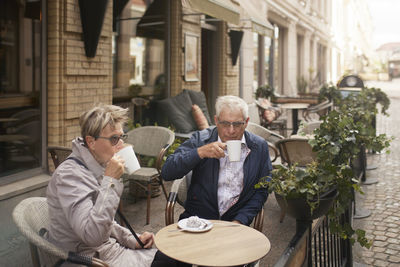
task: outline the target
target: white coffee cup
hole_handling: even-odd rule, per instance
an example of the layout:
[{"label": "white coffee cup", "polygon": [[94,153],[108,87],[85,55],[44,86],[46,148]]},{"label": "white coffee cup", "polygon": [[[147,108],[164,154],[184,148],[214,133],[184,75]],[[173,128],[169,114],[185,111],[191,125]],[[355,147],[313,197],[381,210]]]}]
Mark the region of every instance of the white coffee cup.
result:
[{"label": "white coffee cup", "polygon": [[241,140],[230,140],[226,142],[229,159],[231,161],[240,161],[241,151]]},{"label": "white coffee cup", "polygon": [[126,145],[126,146],[116,153],[118,155],[125,160],[125,172],[130,175],[131,174],[135,172],[136,170],[140,169],[140,165],[136,156],[133,149],[132,145]]}]

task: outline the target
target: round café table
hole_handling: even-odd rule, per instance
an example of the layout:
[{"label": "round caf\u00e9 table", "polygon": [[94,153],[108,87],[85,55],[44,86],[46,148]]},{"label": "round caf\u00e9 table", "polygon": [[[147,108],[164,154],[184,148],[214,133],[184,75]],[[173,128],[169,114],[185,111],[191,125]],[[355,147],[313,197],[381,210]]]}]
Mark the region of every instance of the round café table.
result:
[{"label": "round caf\u00e9 table", "polygon": [[292,135],[297,134],[298,128],[298,110],[302,109],[306,109],[309,105],[308,103],[284,103],[286,104],[281,104],[279,107],[283,109],[291,109],[292,111],[292,126],[293,130],[292,131]]},{"label": "round caf\u00e9 table", "polygon": [[243,225],[230,222],[215,220],[211,220],[213,226],[209,231],[203,232],[197,232],[177,231],[178,227],[176,223],[167,226],[161,229],[155,236],[155,245],[161,252],[172,258],[189,264],[205,266],[233,266],[247,264],[258,260],[265,256],[270,250],[270,243],[267,237],[262,233],[250,227]]}]

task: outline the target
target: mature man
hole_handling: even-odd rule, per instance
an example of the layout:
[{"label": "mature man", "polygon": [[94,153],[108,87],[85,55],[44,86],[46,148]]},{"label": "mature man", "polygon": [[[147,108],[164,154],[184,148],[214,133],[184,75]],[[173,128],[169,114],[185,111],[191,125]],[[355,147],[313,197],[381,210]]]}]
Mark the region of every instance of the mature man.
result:
[{"label": "mature man", "polygon": [[[245,131],[249,119],[248,114],[248,107],[244,100],[237,96],[220,96],[216,103],[216,114],[214,118],[216,127],[194,133],[192,137],[186,141],[171,155],[167,159],[162,169],[162,178],[168,181],[180,178],[192,171],[191,183],[187,195],[184,212],[180,215],[180,219],[196,215],[201,218],[226,220],[249,225],[263,206],[268,196],[267,189],[263,188],[257,189],[255,187],[261,177],[269,176],[272,168],[268,151],[268,146],[264,139]],[[227,140],[242,140],[240,161],[230,163],[226,149]],[[160,257],[157,253],[156,259]]]}]

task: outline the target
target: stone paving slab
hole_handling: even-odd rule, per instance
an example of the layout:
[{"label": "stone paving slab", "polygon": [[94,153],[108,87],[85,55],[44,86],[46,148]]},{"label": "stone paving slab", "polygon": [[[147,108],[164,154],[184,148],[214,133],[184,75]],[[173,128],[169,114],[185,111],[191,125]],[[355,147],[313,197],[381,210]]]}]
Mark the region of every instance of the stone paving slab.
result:
[{"label": "stone paving slab", "polygon": [[368,236],[373,242],[372,248],[368,249],[355,245],[353,251],[354,261],[365,266],[400,266],[400,177],[400,153],[399,149],[400,117],[398,115],[400,111],[400,80],[397,79],[391,82],[373,82],[367,83],[367,87],[373,87],[380,88],[387,93],[391,101],[389,111],[390,117],[379,115],[377,118],[377,133],[384,133],[395,138],[390,147],[390,154],[383,153],[379,154],[369,154],[367,158],[369,165],[376,165],[378,169],[367,171],[367,177],[373,177],[379,180],[377,184],[361,186],[365,195],[357,195],[356,203],[371,211],[371,216],[363,219],[354,220],[354,227],[366,230]]}]

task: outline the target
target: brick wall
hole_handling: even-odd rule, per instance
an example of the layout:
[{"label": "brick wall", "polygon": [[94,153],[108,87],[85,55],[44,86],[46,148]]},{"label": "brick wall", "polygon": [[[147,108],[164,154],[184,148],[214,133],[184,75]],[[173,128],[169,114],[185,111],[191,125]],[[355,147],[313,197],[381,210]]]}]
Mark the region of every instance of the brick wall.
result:
[{"label": "brick wall", "polygon": [[48,128],[48,144],[69,146],[72,139],[80,135],[78,120],[81,113],[97,103],[112,104],[112,57],[111,52],[112,30],[112,1],[109,1],[95,58],[87,58],[85,54],[82,32],[78,0],[48,0],[48,7]]}]

